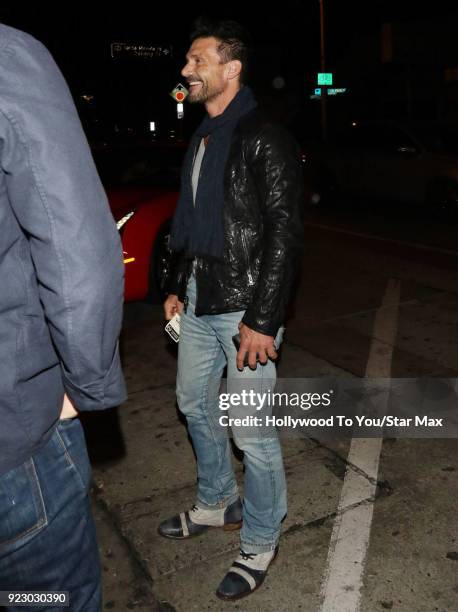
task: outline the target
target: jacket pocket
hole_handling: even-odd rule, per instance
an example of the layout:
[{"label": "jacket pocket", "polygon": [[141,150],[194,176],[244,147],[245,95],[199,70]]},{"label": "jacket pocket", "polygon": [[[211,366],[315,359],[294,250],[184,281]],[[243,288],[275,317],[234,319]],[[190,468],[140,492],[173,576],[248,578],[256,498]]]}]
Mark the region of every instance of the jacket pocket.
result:
[{"label": "jacket pocket", "polygon": [[11,470],[0,477],[0,554],[9,553],[23,545],[47,525],[46,510],[38,477],[32,457],[20,466]]}]

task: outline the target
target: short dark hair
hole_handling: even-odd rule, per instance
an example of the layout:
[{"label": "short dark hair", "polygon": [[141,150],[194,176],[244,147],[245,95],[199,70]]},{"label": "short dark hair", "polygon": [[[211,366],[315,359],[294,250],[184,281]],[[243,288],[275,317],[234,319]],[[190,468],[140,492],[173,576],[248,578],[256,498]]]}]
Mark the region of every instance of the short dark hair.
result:
[{"label": "short dark hair", "polygon": [[232,20],[216,20],[206,17],[199,17],[194,23],[190,38],[191,43],[200,38],[214,37],[221,42],[217,49],[223,63],[235,60],[241,61],[242,66],[240,80],[242,84],[247,81],[251,44],[251,39],[249,34],[245,28],[237,22]]}]

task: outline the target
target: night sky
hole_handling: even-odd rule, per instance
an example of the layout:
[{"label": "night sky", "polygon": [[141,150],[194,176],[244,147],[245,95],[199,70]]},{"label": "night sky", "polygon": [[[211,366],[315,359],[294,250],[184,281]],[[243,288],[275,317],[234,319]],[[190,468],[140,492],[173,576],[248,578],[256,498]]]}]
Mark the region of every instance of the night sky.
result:
[{"label": "night sky", "polygon": [[[105,116],[112,109],[120,108],[125,116],[145,113],[147,108],[157,107],[157,112],[175,112],[168,92],[182,79],[180,73],[188,47],[189,33],[192,22],[200,14],[235,19],[247,27],[259,52],[258,63],[253,64],[261,87],[270,88],[274,76],[284,77],[288,86],[295,89],[312,87],[320,61],[319,0],[282,0],[278,3],[252,2],[246,1],[220,4],[205,2],[184,4],[175,2],[152,3],[129,9],[134,3],[125,3],[115,8],[94,3],[54,4],[52,9],[37,2],[26,9],[0,9],[0,21],[31,33],[44,43],[50,50],[64,74],[76,99],[83,93],[95,93]],[[408,0],[325,0],[327,67],[332,70],[333,62],[351,41],[372,33],[377,36],[383,21],[410,21],[418,19],[438,19],[458,10],[456,1],[440,0],[425,4]],[[110,58],[110,43],[115,41],[173,45],[174,55],[171,60],[136,61],[122,67]]]},{"label": "night sky", "polygon": [[[245,2],[226,2],[228,8],[208,2],[186,3],[168,2],[143,5],[128,13],[129,2],[114,8],[94,3],[70,3],[54,4],[52,9],[41,3],[35,3],[24,9],[0,9],[0,21],[32,33],[48,46],[71,82],[78,74],[98,72],[99,62],[111,41],[118,39],[152,43],[164,42],[174,44],[175,56],[179,66],[187,49],[190,25],[196,16],[204,14],[236,19],[248,27],[256,44],[267,45],[280,44],[288,62],[305,69],[317,69],[319,62],[319,0],[283,0],[277,4],[281,9],[263,2]],[[325,0],[326,20],[326,44],[329,63],[350,41],[372,31],[377,31],[383,21],[397,21],[439,17],[458,10],[456,1],[436,0],[431,3],[422,3],[409,0]]]}]

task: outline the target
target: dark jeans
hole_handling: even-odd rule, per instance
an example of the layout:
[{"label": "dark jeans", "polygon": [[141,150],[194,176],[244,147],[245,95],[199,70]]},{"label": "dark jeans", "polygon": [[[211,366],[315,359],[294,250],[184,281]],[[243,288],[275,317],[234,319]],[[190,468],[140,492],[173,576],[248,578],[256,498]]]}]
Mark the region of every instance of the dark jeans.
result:
[{"label": "dark jeans", "polygon": [[[60,421],[48,443],[23,464],[0,477],[0,590],[14,590],[69,591],[70,607],[40,607],[39,610],[99,612],[101,608],[101,571],[95,529],[88,496],[91,473],[82,426],[78,419]],[[7,610],[36,610],[37,608],[14,607]]]}]

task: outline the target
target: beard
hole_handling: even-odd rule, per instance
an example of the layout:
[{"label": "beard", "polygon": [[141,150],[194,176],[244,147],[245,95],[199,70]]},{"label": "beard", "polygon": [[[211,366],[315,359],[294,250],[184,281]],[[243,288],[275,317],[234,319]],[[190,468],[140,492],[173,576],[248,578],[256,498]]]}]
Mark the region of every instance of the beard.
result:
[{"label": "beard", "polygon": [[223,87],[212,86],[212,85],[201,80],[201,86],[197,92],[189,94],[188,101],[193,104],[198,103],[204,104],[211,101],[223,93],[224,89]]}]

